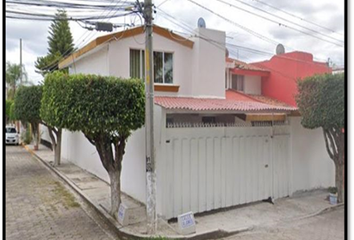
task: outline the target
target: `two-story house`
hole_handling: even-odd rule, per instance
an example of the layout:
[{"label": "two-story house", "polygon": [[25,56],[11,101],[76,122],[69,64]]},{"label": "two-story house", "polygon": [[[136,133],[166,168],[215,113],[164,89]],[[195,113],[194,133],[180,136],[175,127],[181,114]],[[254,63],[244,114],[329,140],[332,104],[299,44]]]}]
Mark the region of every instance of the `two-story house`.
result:
[{"label": "two-story house", "polygon": [[[278,198],[290,196],[297,191],[333,185],[334,169],[327,155],[321,132],[303,129],[298,120],[293,121],[296,108],[262,95],[263,77],[270,75],[270,71],[229,58],[226,54],[225,41],[225,32],[203,28],[196,29],[196,35],[190,38],[185,38],[165,28],[154,26],[153,33],[155,96],[154,116],[155,120],[155,142],[157,178],[157,211],[159,216],[169,219],[187,211],[202,212],[261,200],[269,197]],[[144,78],[144,47],[145,39],[143,27],[137,27],[97,38],[58,64],[60,68],[69,67],[70,74],[83,73],[106,75],[126,78],[133,77]],[[146,203],[146,182],[144,128],[134,132],[128,140],[123,162],[122,181],[122,191],[143,203]],[[95,148],[86,139],[82,133],[63,131],[62,157],[89,171],[105,181],[109,181],[108,175],[102,166]],[[303,146],[308,141],[317,142],[310,147]]]}]

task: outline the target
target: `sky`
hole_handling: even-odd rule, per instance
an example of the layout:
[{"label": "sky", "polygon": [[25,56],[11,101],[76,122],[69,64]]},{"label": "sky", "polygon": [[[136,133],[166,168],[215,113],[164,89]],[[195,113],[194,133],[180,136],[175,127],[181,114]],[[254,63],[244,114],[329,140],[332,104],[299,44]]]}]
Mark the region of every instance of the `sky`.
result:
[{"label": "sky", "polygon": [[[191,30],[196,28],[198,20],[201,16],[205,20],[207,28],[214,29],[226,32],[226,42],[232,44],[227,46],[231,56],[246,62],[252,62],[270,59],[275,52],[276,45],[280,43],[284,45],[286,52],[297,50],[312,53],[315,60],[325,62],[329,57],[331,62],[338,66],[344,66],[344,1],[322,0],[280,0],[156,0],[152,2],[157,6],[154,16],[154,23],[160,26],[168,28],[184,36],[189,36],[193,34]],[[10,19],[6,18],[6,62],[19,63],[20,56],[19,39],[23,38],[23,47],[22,58],[30,81],[37,84],[44,78],[35,71],[34,63],[38,57],[46,55],[48,46],[48,30],[50,22]],[[75,22],[69,22],[75,46],[81,48],[96,37],[107,34],[103,32],[90,31],[81,27]],[[123,18],[113,18],[108,20],[114,23],[130,23],[141,24],[141,19],[134,15]],[[114,12],[108,10],[97,13],[101,16],[111,16]],[[90,15],[90,12],[85,12],[84,15]],[[112,0],[113,3],[122,1]],[[115,31],[122,31],[121,27]],[[197,6],[193,1],[201,5]],[[267,3],[270,7],[261,3]]]}]

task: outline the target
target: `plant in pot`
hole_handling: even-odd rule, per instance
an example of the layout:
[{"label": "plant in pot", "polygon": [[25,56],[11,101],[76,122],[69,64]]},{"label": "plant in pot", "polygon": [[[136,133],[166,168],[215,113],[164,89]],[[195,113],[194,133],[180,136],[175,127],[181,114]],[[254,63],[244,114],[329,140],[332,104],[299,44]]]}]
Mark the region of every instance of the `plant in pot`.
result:
[{"label": "plant in pot", "polygon": [[337,199],[338,195],[337,194],[338,192],[336,187],[329,187],[329,196],[330,204],[334,205],[337,204]]}]

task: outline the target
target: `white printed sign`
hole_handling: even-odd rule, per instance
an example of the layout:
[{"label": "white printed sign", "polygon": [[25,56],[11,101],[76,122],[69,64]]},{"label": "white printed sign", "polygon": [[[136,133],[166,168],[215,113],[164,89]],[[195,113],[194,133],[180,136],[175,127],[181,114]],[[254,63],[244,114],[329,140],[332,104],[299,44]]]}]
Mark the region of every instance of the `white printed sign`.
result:
[{"label": "white printed sign", "polygon": [[193,212],[189,212],[178,216],[178,220],[179,232],[184,235],[195,233],[196,231],[195,221]]}]

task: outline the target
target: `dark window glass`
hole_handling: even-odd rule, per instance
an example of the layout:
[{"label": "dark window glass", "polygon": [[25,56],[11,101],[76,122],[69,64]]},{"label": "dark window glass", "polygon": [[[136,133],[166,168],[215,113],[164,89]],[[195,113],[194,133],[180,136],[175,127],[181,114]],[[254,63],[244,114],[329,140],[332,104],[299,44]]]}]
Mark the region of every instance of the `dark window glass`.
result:
[{"label": "dark window glass", "polygon": [[164,53],[164,71],[165,83],[173,83],[173,57],[172,53]]},{"label": "dark window glass", "polygon": [[6,128],[6,133],[17,133],[17,132],[15,128]]},{"label": "dark window glass", "polygon": [[154,82],[157,83],[163,83],[163,53],[161,52],[154,52]]},{"label": "dark window glass", "polygon": [[138,50],[130,49],[130,77],[135,78],[141,78],[140,69],[140,50]]}]

